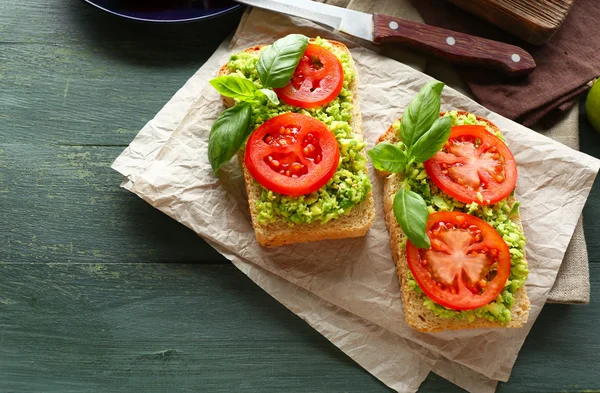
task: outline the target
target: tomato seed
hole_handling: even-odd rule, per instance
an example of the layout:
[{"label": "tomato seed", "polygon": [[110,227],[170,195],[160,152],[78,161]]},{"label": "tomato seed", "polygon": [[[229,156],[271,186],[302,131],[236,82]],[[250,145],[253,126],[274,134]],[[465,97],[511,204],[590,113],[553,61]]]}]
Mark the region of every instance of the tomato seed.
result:
[{"label": "tomato seed", "polygon": [[308,144],[303,150],[304,154],[308,156],[309,155],[315,151],[315,147],[311,144]]}]

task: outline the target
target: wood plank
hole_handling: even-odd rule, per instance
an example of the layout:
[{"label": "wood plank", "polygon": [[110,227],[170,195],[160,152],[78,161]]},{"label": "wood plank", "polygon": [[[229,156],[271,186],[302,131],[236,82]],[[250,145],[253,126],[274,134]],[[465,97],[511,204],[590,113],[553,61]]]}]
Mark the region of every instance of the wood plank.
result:
[{"label": "wood plank", "polygon": [[195,55],[195,59],[184,60],[177,66],[169,66],[169,58],[162,61],[158,58],[155,65],[135,61],[138,55],[131,53],[132,61],[111,57],[111,50],[106,46],[98,45],[91,51],[92,45],[79,44],[61,45],[30,44],[26,45],[7,45],[8,50],[0,50],[0,92],[1,141],[15,143],[102,145],[126,146],[139,131],[201,65],[209,57],[207,53]]},{"label": "wood plank", "polygon": [[119,187],[122,177],[110,168],[110,164],[121,151],[122,147],[75,146],[0,144],[0,207],[0,223],[2,227],[0,234],[0,262],[38,263],[42,262],[89,263],[167,262],[224,263],[225,259],[191,231],[152,207],[134,195]]},{"label": "wood plank", "polygon": [[[92,55],[85,47],[74,45],[67,48],[34,44],[30,45],[12,45],[9,51],[0,51],[1,76],[0,81],[0,117],[3,124],[0,131],[4,142],[23,143],[29,142],[67,144],[127,145],[145,123],[153,117],[156,113],[201,65],[208,55],[203,55],[190,63],[171,68],[165,62],[154,67],[137,64],[128,64],[109,57],[100,50]],[[170,68],[168,74],[163,70],[163,66]],[[45,68],[45,73],[38,72],[39,68]]]},{"label": "wood plank", "polygon": [[5,392],[199,392],[231,392],[235,391],[280,392],[308,391],[321,392],[389,392],[387,388],[334,347],[319,334],[252,283],[231,265],[127,264],[115,265],[89,264],[79,265],[59,263],[32,266],[25,264],[1,264],[0,272],[0,391]]},{"label": "wood plank", "polygon": [[50,143],[112,145],[126,146],[137,133],[204,62],[236,25],[241,13],[231,14],[215,22],[171,25],[155,25],[123,21],[92,8],[80,1],[53,1],[52,5],[42,6],[37,1],[28,0],[15,3],[2,2],[0,15],[0,141],[15,143]]},{"label": "wood plank", "polygon": [[1,210],[0,221],[4,226],[1,237],[9,247],[0,254],[0,260],[103,262],[160,261],[225,262],[224,258],[189,231],[119,187],[121,177],[108,166],[143,126],[198,68],[236,24],[236,15],[210,24],[193,24],[161,26],[123,22],[76,1],[68,2],[56,1],[44,8],[35,0],[14,3],[2,2],[0,16],[0,145],[0,204],[14,208]]},{"label": "wood plank", "polygon": [[523,39],[533,44],[540,45],[548,41],[563,23],[569,11],[574,4],[576,0],[480,0],[476,1],[470,0],[449,0],[454,4]]},{"label": "wood plank", "polygon": [[[519,14],[524,18],[530,20],[532,23],[550,28],[558,26],[562,21],[576,0],[529,0],[525,1],[521,0],[494,0],[498,5],[515,13]],[[491,0],[481,0],[479,1],[491,3]]]}]

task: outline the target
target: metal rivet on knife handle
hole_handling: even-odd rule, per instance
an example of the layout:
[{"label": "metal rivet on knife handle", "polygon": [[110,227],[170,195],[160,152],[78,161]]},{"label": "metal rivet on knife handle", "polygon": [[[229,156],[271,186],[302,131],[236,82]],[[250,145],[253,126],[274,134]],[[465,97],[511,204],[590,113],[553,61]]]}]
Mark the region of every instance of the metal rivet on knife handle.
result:
[{"label": "metal rivet on knife handle", "polygon": [[[486,39],[432,26],[404,20],[381,14],[373,14],[374,25],[373,42],[379,44],[398,43],[416,50],[429,53],[453,63],[483,66],[511,75],[523,75],[532,72],[536,66],[535,61],[528,52],[518,47],[500,42]],[[392,24],[399,27],[395,29],[391,28]]]}]

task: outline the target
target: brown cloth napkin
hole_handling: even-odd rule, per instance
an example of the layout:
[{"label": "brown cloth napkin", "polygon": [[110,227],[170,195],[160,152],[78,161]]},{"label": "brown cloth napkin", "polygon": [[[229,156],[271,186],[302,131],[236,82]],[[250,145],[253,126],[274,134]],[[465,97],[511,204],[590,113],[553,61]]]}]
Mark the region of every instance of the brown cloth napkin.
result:
[{"label": "brown cloth napkin", "polygon": [[455,6],[444,0],[410,0],[420,13],[426,23],[482,37],[505,42],[522,47],[531,53],[537,64],[536,70],[527,77],[513,78],[500,75],[489,70],[463,67],[456,67],[459,72],[469,86],[479,103],[500,114],[530,127],[539,121],[546,126],[552,125],[570,108],[577,102],[577,98],[591,86],[590,82],[600,75],[600,6],[597,0],[577,0],[562,26],[552,38],[543,46],[535,46],[527,43]]}]

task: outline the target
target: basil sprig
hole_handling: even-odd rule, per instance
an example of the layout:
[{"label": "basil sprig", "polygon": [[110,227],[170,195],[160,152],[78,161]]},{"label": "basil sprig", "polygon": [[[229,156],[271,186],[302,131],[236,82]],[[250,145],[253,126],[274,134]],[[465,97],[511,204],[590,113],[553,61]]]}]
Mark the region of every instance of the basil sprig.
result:
[{"label": "basil sprig", "polygon": [[210,133],[208,151],[209,161],[214,172],[216,173],[220,167],[231,159],[235,155],[251,132],[249,128],[252,111],[249,102],[242,102],[222,112],[213,125]]},{"label": "basil sprig", "polygon": [[264,95],[272,102],[276,105],[280,103],[277,95],[273,90],[264,88],[259,90],[253,82],[239,75],[223,75],[208,81],[221,95],[233,98],[239,101],[253,103],[257,101],[260,95]]},{"label": "basil sprig", "polygon": [[412,100],[402,116],[400,132],[401,139],[407,147],[412,146],[416,140],[432,126],[435,120],[439,118],[441,102],[440,103],[441,92],[444,86],[443,82],[435,81],[431,81],[424,86],[416,97]]},{"label": "basil sprig", "polygon": [[241,101],[249,101],[255,99],[257,88],[253,82],[243,77],[236,75],[223,75],[208,81],[221,95],[237,99]]},{"label": "basil sprig", "polygon": [[409,149],[409,154],[412,155],[413,162],[423,162],[428,160],[431,158],[444,146],[448,139],[451,131],[451,117],[443,117],[437,119],[426,132],[419,137]]},{"label": "basil sprig", "polygon": [[405,187],[401,187],[394,197],[393,208],[394,214],[404,233],[417,248],[430,248],[430,241],[426,233],[426,225],[428,217],[428,209],[422,197],[418,194],[409,190]]},{"label": "basil sprig", "polygon": [[279,105],[280,102],[278,97],[276,93],[272,90],[271,89],[263,88],[264,89],[260,89],[259,92],[265,95],[273,104],[278,105]]},{"label": "basil sprig", "polygon": [[208,151],[209,159],[212,169],[216,173],[222,165],[231,159],[241,147],[251,132],[249,129],[252,113],[251,105],[259,101],[260,96],[264,95],[272,104],[279,105],[278,95],[270,88],[277,88],[285,86],[290,81],[299,62],[307,47],[309,41],[308,37],[298,34],[291,34],[276,41],[262,52],[257,64],[257,69],[263,88],[259,89],[255,83],[239,74],[224,75],[213,79],[209,82],[221,95],[232,98],[238,101],[237,105],[222,112],[213,125],[210,133]]},{"label": "basil sprig", "polygon": [[397,173],[403,171],[406,166],[407,157],[405,152],[400,146],[386,142],[383,142],[378,144],[372,149],[367,152],[371,159],[373,164],[376,169],[393,173]]},{"label": "basil sprig", "polygon": [[287,85],[293,75],[295,70],[307,47],[309,42],[309,38],[300,34],[290,34],[276,41],[262,52],[257,64],[257,69],[260,80],[265,88],[281,88]]},{"label": "basil sprig", "polygon": [[[407,173],[413,163],[423,162],[433,157],[444,145],[448,140],[451,130],[451,120],[448,116],[440,118],[441,94],[444,84],[438,81],[431,81],[425,85],[408,106],[402,118],[399,134],[401,142],[394,144],[384,142],[377,145],[372,149],[368,153],[376,169],[394,173]],[[421,195],[411,191],[405,175],[399,190],[395,196],[393,206],[394,215],[403,232],[414,245],[420,248],[430,248],[430,241],[426,233],[426,225],[428,217],[428,209]]]}]

